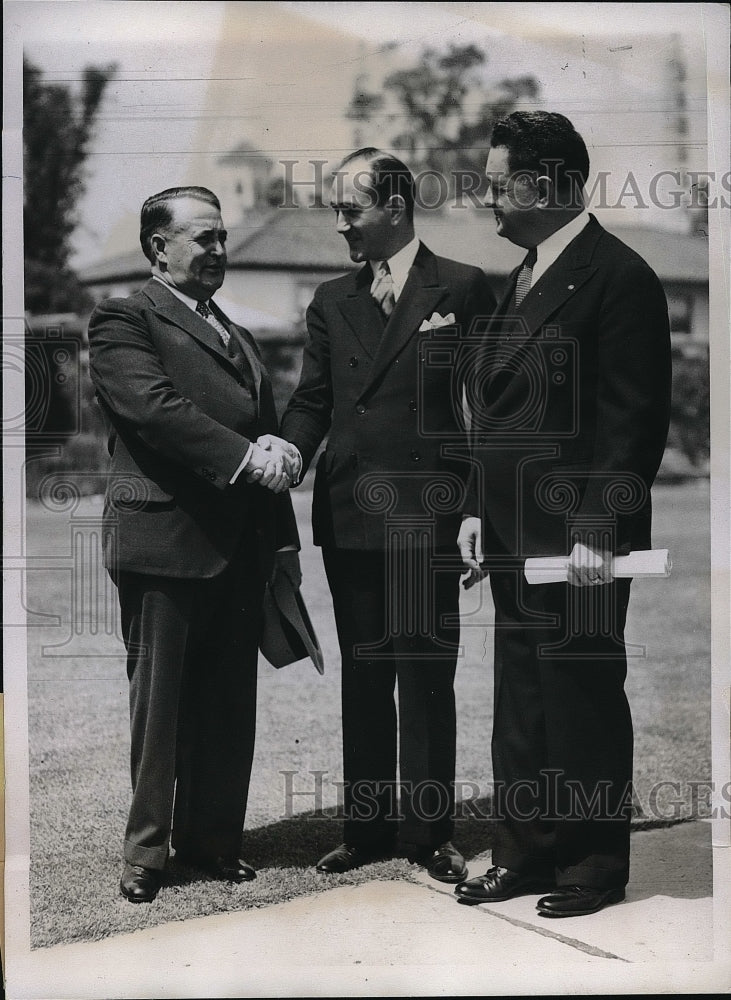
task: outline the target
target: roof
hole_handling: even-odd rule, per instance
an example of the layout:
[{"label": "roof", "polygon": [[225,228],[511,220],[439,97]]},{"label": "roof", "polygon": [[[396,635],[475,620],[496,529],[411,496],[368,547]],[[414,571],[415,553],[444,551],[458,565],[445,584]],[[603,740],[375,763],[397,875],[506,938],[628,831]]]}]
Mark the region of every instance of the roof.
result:
[{"label": "roof", "polygon": [[[229,230],[228,269],[263,269],[343,272],[351,268],[343,239],[335,231],[332,211],[328,208],[274,208]],[[479,266],[489,275],[503,277],[523,258],[524,251],[498,236],[488,210],[453,207],[436,211],[421,211],[417,217],[417,233],[435,253]],[[709,271],[707,241],[687,234],[635,226],[612,226],[608,229],[642,256],[664,281],[687,283],[707,283]],[[139,250],[134,250],[83,270],[80,276],[85,285],[145,277],[150,271]]]}]

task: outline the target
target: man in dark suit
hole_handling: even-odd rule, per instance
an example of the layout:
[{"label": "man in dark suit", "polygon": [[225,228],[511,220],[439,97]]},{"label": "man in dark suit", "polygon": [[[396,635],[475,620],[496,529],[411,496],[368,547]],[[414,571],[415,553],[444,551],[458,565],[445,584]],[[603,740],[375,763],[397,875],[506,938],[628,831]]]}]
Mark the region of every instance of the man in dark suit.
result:
[{"label": "man in dark suit", "polygon": [[[481,576],[484,551],[495,605],[495,693],[492,750],[497,826],[490,870],[456,888],[461,902],[497,902],[520,894],[548,892],[537,904],[542,916],[560,917],[591,913],[623,899],[628,878],[633,732],[624,685],[628,659],[623,635],[631,581],[612,578],[612,556],[650,547],[650,490],[663,454],[669,420],[670,348],[666,298],[657,276],[636,253],[604,230],[582,205],[589,162],[586,146],[569,121],[559,114],[514,112],[494,126],[486,171],[498,233],[529,251],[523,266],[514,272],[485,339],[470,398],[475,468],[459,544],[474,580]],[[525,557],[571,554],[567,583],[527,585],[523,573]]]},{"label": "man in dark suit", "polygon": [[[345,842],[318,861],[319,872],[342,872],[395,851],[398,833],[403,851],[438,880],[457,882],[466,876],[465,860],[452,844],[456,729],[453,685],[458,647],[458,587],[460,566],[455,544],[464,485],[469,470],[460,398],[452,366],[427,365],[423,345],[441,325],[451,330],[451,340],[494,311],[494,296],[480,269],[435,256],[415,236],[413,216],[415,184],[408,167],[393,157],[371,147],[349,155],[335,174],[331,199],[337,230],[346,239],[351,259],[364,267],[319,287],[307,312],[308,337],[300,382],[282,419],[281,436],[299,449],[306,470],[325,436],[330,435],[317,467],[313,503],[314,539],[321,546],[333,601],[342,659],[342,714],[344,774]],[[396,679],[398,683],[398,721],[401,825],[399,831],[396,795],[397,741]]]},{"label": "man in dark suit", "polygon": [[[251,335],[228,320],[211,298],[225,280],[226,238],[217,197],[202,187],[171,188],[147,199],[141,211],[141,245],[152,267],[152,277],[136,295],[101,302],[91,317],[89,331],[91,377],[109,430],[110,471],[104,509],[105,563],[118,589],[130,687],[132,801],[125,838],[121,893],[132,902],[152,901],[160,886],[171,842],[178,860],[233,882],[254,879],[256,871],[239,857],[254,743],[258,641],[264,585],[273,569],[299,581],[298,541],[282,455],[255,444],[257,437],[277,429],[271,385]],[[246,481],[258,469],[260,486]]]}]

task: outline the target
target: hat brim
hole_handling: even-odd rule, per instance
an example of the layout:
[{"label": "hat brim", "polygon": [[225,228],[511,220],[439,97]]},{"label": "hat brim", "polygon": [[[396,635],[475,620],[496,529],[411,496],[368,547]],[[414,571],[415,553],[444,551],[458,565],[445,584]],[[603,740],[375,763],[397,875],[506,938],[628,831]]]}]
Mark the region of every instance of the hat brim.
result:
[{"label": "hat brim", "polygon": [[320,674],[324,674],[324,662],[320,646],[301,593],[285,573],[277,573],[273,583],[267,584],[264,597],[262,626],[259,643],[260,650],[269,663],[277,669],[309,657]]}]

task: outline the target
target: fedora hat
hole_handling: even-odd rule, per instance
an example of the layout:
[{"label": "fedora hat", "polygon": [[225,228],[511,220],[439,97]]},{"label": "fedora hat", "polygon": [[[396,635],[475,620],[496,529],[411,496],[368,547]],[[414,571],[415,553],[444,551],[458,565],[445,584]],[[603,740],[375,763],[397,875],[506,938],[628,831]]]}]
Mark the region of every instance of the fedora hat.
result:
[{"label": "fedora hat", "polygon": [[268,583],[264,594],[262,627],[259,643],[260,650],[269,663],[277,669],[310,656],[319,674],[324,674],[324,662],[322,652],[299,588],[295,586],[285,573],[277,573],[274,582]]}]

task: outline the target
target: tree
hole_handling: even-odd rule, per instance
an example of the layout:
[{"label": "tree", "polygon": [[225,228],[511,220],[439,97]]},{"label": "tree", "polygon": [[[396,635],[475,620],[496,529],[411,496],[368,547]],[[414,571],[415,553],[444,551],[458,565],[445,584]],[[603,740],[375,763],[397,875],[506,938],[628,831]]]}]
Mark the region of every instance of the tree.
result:
[{"label": "tree", "polygon": [[71,252],[70,239],[78,220],[76,208],[84,187],[84,168],[96,118],[106,86],[116,71],[116,66],[88,67],[83,71],[80,94],[73,94],[66,85],[44,83],[41,70],[24,58],[23,72],[24,94],[24,232],[26,308],[32,313],[73,311],[83,304],[83,290],[68,264]]},{"label": "tree", "polygon": [[[418,64],[389,74],[383,82],[383,91],[391,97],[391,110],[386,110],[381,117],[395,126],[390,141],[392,148],[403,151],[412,171],[434,170],[447,179],[450,192],[454,192],[457,173],[473,172],[482,184],[489,135],[494,122],[514,109],[521,100],[534,100],[539,94],[539,84],[532,75],[504,79],[487,87],[484,71],[488,56],[475,45],[450,44],[445,52],[430,48],[424,50]],[[357,86],[346,116],[362,125],[381,115],[383,103],[377,94],[367,93]]]}]

